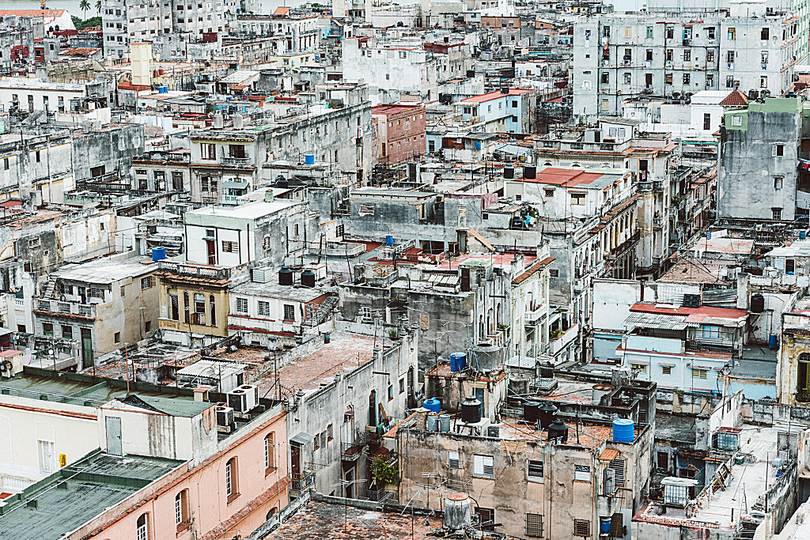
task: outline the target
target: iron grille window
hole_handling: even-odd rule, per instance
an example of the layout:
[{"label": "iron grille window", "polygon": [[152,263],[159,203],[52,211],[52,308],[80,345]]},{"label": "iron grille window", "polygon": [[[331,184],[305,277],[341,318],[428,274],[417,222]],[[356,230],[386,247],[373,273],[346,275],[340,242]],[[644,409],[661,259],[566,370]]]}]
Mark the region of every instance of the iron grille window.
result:
[{"label": "iron grille window", "polygon": [[526,513],[526,535],[530,537],[542,537],[544,534],[544,530],[543,515],[535,513]]},{"label": "iron grille window", "polygon": [[248,313],[248,300],[245,298],[237,298],[237,303],[236,307],[237,312],[242,313]]},{"label": "iron grille window", "polygon": [[535,478],[543,478],[543,461],[528,460],[528,476],[530,479]]},{"label": "iron grille window", "polygon": [[261,316],[269,316],[270,312],[270,306],[269,302],[263,301],[259,301],[258,304],[258,314]]},{"label": "iron grille window", "polygon": [[586,537],[590,537],[590,520],[574,519],[573,535],[576,536]]},{"label": "iron grille window", "polygon": [[610,462],[609,468],[614,470],[614,475],[615,485],[618,487],[624,487],[625,483],[625,463],[624,459],[616,458]]}]

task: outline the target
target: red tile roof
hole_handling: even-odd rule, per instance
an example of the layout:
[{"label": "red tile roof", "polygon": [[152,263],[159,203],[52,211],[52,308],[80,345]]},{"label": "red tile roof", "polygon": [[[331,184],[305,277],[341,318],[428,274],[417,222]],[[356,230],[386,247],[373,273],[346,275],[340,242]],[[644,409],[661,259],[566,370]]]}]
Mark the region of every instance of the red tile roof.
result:
[{"label": "red tile roof", "polygon": [[683,306],[673,307],[666,305],[639,302],[633,305],[630,309],[631,312],[640,312],[667,315],[686,316],[686,322],[699,322],[708,317],[713,318],[731,319],[738,320],[747,317],[747,311],[740,309],[718,307],[702,306],[696,308],[692,308]]},{"label": "red tile roof", "polygon": [[[471,97],[461,100],[461,102],[468,103],[478,103],[490,101],[506,95],[499,90]],[[510,88],[508,95],[513,96],[519,95],[533,91],[529,89],[520,89]]]},{"label": "red tile roof", "polygon": [[279,7],[274,11],[273,15],[276,16],[284,16],[288,14],[291,8],[289,7]]},{"label": "red tile roof", "polygon": [[557,185],[563,187],[573,187],[582,184],[589,184],[603,176],[603,173],[587,172],[576,169],[568,169],[549,167],[538,172],[535,179],[517,179],[519,181]]},{"label": "red tile roof", "polygon": [[748,101],[747,97],[739,89],[735,89],[718,104],[721,106],[743,106],[747,105]]}]

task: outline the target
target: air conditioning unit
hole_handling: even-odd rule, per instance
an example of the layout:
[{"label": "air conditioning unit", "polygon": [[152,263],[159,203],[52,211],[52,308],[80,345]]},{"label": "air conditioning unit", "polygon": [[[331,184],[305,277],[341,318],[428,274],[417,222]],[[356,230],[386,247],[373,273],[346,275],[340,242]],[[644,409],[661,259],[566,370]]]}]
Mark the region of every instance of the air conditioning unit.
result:
[{"label": "air conditioning unit", "polygon": [[496,424],[494,424],[487,427],[487,436],[491,438],[500,438],[500,425]]},{"label": "air conditioning unit", "polygon": [[227,394],[227,405],[240,414],[248,412],[252,408],[248,406],[248,393],[242,389],[238,388]]},{"label": "air conditioning unit", "polygon": [[231,426],[234,422],[234,409],[226,406],[218,405],[216,408],[216,417],[218,426]]},{"label": "air conditioning unit", "polygon": [[238,387],[233,391],[240,390],[246,392],[247,407],[247,411],[251,410],[256,407],[259,403],[259,391],[258,386],[245,384]]}]

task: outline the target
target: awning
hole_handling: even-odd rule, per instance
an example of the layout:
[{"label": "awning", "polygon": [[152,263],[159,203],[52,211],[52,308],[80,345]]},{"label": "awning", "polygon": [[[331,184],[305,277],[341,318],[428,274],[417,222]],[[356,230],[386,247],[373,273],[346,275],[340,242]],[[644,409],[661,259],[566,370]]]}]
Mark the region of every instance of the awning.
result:
[{"label": "awning", "polygon": [[223,187],[227,189],[228,188],[232,188],[243,189],[247,187],[249,183],[247,179],[239,179],[237,180],[229,180],[223,182]]},{"label": "awning", "polygon": [[315,437],[305,432],[300,432],[289,441],[293,444],[300,445],[304,445],[308,443],[314,439]]},{"label": "awning", "polygon": [[618,450],[614,449],[605,449],[599,457],[599,461],[609,462],[615,459],[619,454]]}]

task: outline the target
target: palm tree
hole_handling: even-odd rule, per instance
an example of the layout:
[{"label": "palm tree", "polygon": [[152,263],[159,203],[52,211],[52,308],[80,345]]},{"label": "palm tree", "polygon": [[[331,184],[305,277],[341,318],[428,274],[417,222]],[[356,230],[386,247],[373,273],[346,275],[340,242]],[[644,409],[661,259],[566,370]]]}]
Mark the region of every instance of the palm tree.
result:
[{"label": "palm tree", "polygon": [[98,13],[100,14],[102,7],[102,2],[101,0],[97,0],[95,4],[95,7]]},{"label": "palm tree", "polygon": [[79,9],[83,11],[85,20],[87,19],[86,14],[87,10],[89,10],[91,6],[88,0],[81,0],[79,4]]}]

